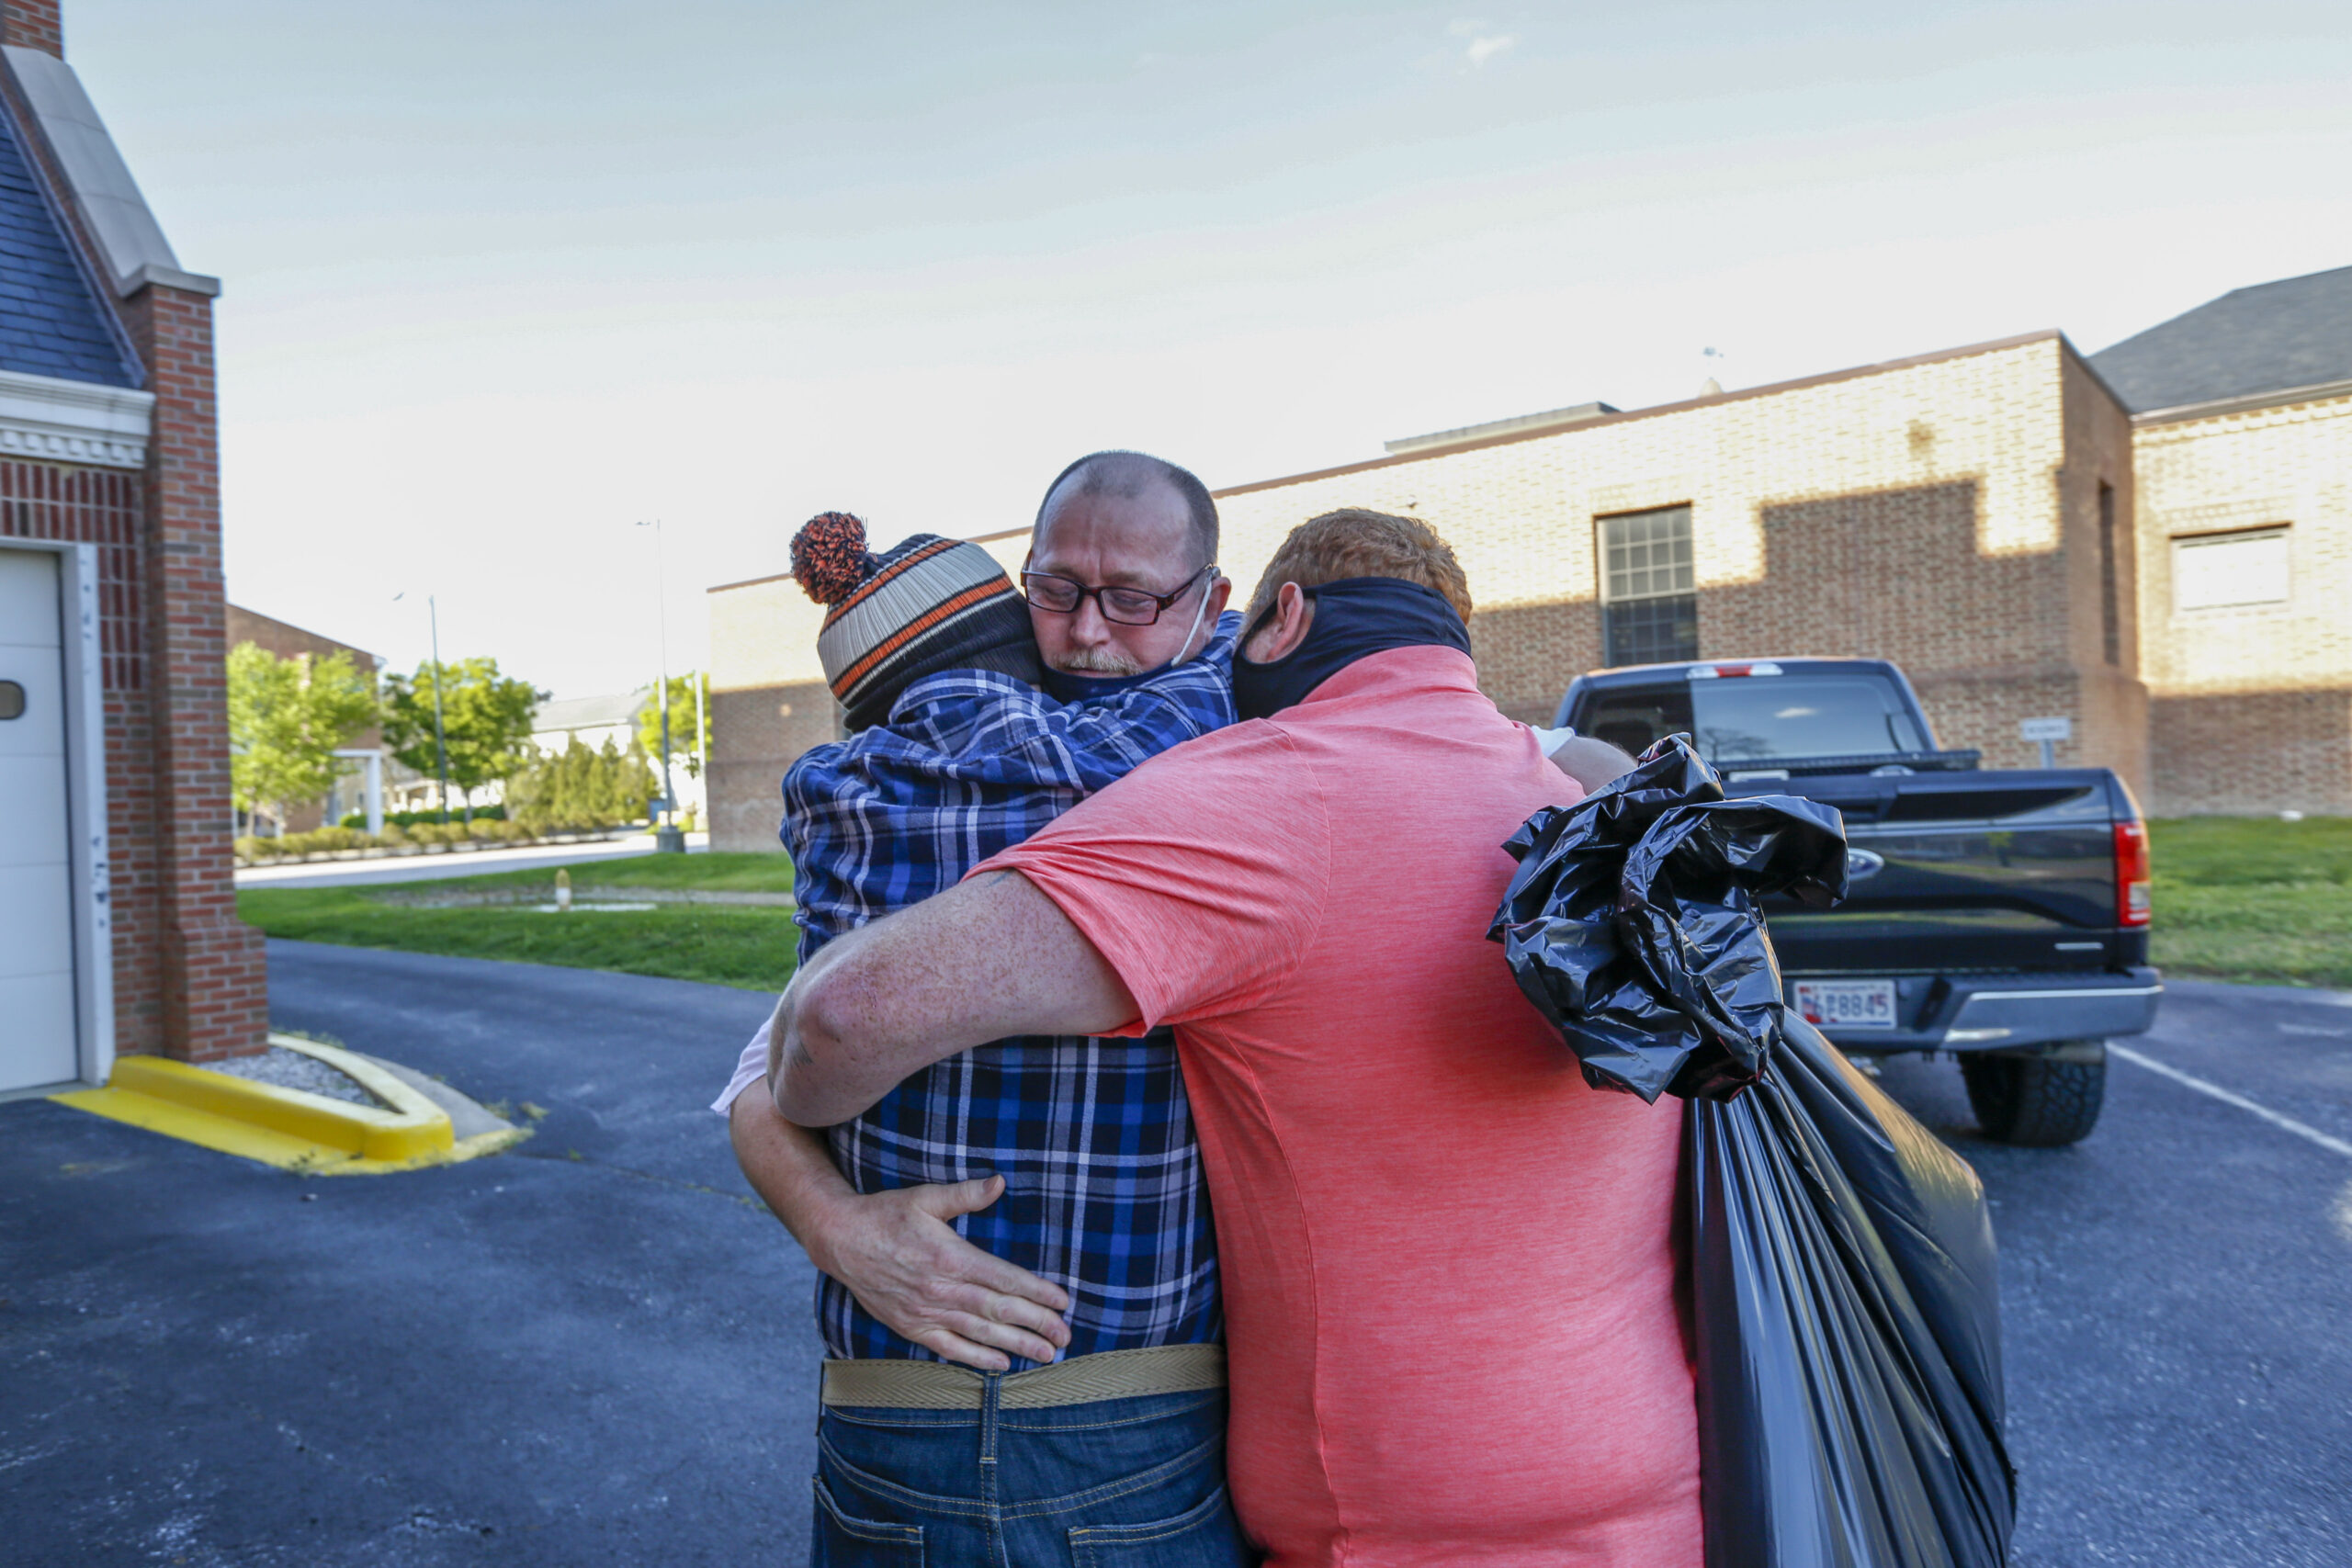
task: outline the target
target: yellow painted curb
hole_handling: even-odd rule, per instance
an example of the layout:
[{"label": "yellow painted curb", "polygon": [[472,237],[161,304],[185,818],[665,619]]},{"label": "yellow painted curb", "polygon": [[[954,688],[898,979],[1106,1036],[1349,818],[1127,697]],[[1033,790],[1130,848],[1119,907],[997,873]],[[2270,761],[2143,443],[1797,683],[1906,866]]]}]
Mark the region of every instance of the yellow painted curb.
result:
[{"label": "yellow painted curb", "polygon": [[145,1055],[119,1057],[107,1087],[56,1095],[59,1103],[272,1166],[315,1174],[376,1174],[454,1163],[509,1147],[530,1135],[526,1129],[511,1128],[456,1140],[448,1113],[406,1084],[354,1053],[287,1035],[271,1035],[270,1043],[315,1057],[347,1074],[390,1108],[363,1106]]}]

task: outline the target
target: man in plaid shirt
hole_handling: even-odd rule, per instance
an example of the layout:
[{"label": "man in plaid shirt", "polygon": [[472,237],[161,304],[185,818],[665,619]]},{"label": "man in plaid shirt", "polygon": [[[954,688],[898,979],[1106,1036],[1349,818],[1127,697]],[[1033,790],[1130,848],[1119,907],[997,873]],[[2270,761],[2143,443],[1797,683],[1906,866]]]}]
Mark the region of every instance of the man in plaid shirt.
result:
[{"label": "man in plaid shirt", "polygon": [[[906,1080],[861,1115],[815,1135],[783,1122],[764,1089],[768,1031],[762,1030],[721,1101],[747,1176],[820,1265],[818,1319],[829,1352],[814,1547],[819,1562],[898,1561],[881,1549],[920,1540],[928,1562],[1065,1559],[1081,1541],[1153,1540],[1182,1562],[1222,1564],[1247,1560],[1222,1489],[1222,1331],[1213,1231],[1189,1106],[1168,1032],[1137,1040],[1007,1039],[949,1058]],[[890,693],[887,719],[803,756],[786,775],[784,839],[794,857],[803,964],[835,936],[953,886],[967,871],[1161,751],[1233,722],[1230,669],[1238,617],[1220,614],[1229,587],[1215,571],[1215,505],[1189,473],[1129,453],[1076,463],[1047,491],[1023,585],[1044,685],[996,668],[947,668]],[[844,686],[867,665],[845,649],[835,687],[857,722],[860,700]],[[926,1362],[886,1387],[843,1368]],[[995,1408],[1018,1402],[1023,1414],[999,1431]],[[828,620],[828,636],[859,605],[854,593]],[[906,633],[881,627],[876,647],[899,648]]]},{"label": "man in plaid shirt", "polygon": [[[967,1241],[1069,1291],[1067,1355],[1216,1340],[1219,1334],[1214,1238],[1189,1112],[1170,1031],[1136,1042],[1048,1036],[1005,1040],[945,1060],[908,1079],[861,1116],[826,1130],[834,1162],[859,1193],[1003,1178],[1003,1197],[954,1223]],[[1231,656],[1239,616],[1228,615],[1201,655],[1101,696],[1066,705],[1007,674],[966,669],[923,677],[899,696],[888,724],[803,755],[786,775],[783,838],[794,862],[802,964],[834,936],[933,895],[1159,751],[1232,723]],[[943,1359],[869,1314],[840,1280],[820,1274],[818,1314],[828,1353],[837,1358]],[[766,1070],[765,1031],[742,1061],[743,1088]]]}]

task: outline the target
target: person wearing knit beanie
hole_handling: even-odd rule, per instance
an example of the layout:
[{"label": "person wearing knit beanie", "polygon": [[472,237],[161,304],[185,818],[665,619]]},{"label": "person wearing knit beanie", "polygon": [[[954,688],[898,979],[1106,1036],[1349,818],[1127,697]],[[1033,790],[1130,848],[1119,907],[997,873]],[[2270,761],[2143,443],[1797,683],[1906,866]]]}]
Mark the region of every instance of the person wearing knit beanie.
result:
[{"label": "person wearing knit beanie", "polygon": [[949,669],[984,669],[1038,686],[1044,677],[1026,604],[1001,566],[979,545],[917,533],[878,557],[868,548],[864,521],[852,514],[828,511],[810,519],[792,538],[792,575],[812,600],[830,608],[817,639],[820,663],[852,732],[886,722],[899,694],[917,679]]}]

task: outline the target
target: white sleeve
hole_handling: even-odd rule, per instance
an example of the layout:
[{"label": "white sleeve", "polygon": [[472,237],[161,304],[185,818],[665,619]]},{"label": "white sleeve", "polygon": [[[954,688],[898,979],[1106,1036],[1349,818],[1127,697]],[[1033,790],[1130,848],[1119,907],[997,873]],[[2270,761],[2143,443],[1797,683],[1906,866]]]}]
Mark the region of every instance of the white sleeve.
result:
[{"label": "white sleeve", "polygon": [[730,1116],[732,1104],[744,1090],[765,1078],[772,1019],[763,1021],[741,1055],[735,1074],[722,1093],[709,1109],[722,1117]]},{"label": "white sleeve", "polygon": [[1542,752],[1547,757],[1567,740],[1576,738],[1577,732],[1573,728],[1547,728],[1540,727],[1528,726],[1538,740]]}]

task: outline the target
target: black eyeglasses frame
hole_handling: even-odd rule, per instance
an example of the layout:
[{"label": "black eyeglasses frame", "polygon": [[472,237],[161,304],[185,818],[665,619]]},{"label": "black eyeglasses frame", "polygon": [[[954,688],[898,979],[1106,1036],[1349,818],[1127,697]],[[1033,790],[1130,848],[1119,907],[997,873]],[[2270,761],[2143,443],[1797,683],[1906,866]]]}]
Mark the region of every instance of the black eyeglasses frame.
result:
[{"label": "black eyeglasses frame", "polygon": [[[1142,626],[1155,625],[1174,603],[1187,594],[1206,577],[1213,584],[1216,567],[1213,561],[1193,574],[1175,590],[1163,595],[1125,584],[1090,586],[1059,574],[1023,570],[1020,574],[1023,597],[1029,604],[1050,614],[1076,615],[1090,596],[1095,599],[1097,607],[1106,622],[1116,625]],[[1149,619],[1138,621],[1127,619],[1113,614],[1111,604],[1104,595],[1111,592],[1130,593],[1154,602]],[[1033,579],[1065,584],[1076,591],[1076,597],[1067,608],[1040,603],[1030,590]]]}]

